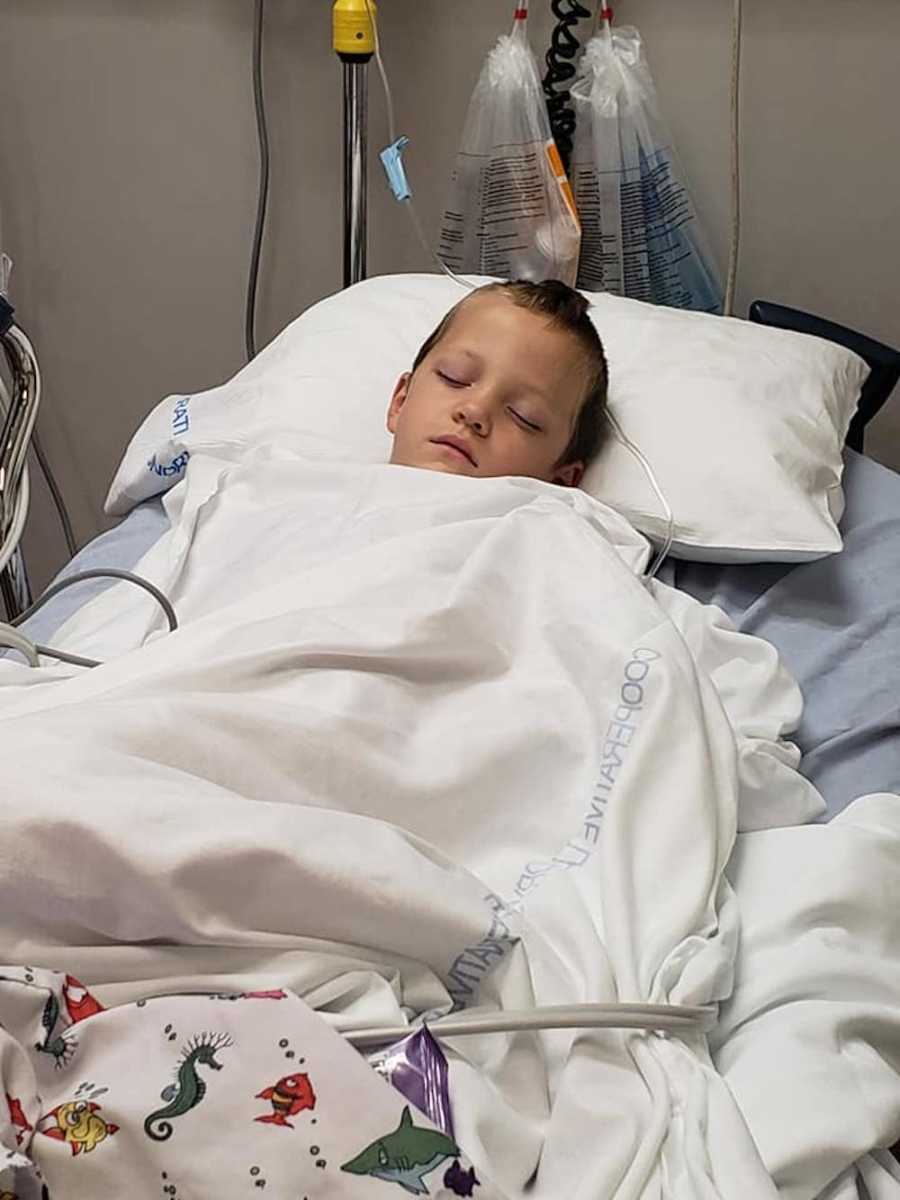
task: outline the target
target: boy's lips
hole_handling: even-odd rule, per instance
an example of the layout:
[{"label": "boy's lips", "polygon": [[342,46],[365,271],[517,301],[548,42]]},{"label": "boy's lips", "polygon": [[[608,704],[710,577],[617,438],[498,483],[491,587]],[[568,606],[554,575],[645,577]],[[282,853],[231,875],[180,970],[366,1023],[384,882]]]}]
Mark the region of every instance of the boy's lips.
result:
[{"label": "boy's lips", "polygon": [[477,467],[478,463],[468,445],[464,439],[450,435],[430,439],[433,444],[444,445],[449,447],[457,451],[469,461],[472,466]]}]

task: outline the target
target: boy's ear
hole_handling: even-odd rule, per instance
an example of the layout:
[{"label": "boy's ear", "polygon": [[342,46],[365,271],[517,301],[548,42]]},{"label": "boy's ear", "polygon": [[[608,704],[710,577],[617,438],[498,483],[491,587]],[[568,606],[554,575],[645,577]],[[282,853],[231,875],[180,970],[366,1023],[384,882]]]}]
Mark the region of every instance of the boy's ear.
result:
[{"label": "boy's ear", "polygon": [[407,397],[411,376],[411,372],[405,372],[399,378],[393,392],[387,415],[386,423],[388,431],[393,435],[396,431],[396,424],[399,413]]},{"label": "boy's ear", "polygon": [[564,466],[555,471],[551,482],[562,486],[578,487],[584,474],[585,468],[583,462],[579,460]]}]

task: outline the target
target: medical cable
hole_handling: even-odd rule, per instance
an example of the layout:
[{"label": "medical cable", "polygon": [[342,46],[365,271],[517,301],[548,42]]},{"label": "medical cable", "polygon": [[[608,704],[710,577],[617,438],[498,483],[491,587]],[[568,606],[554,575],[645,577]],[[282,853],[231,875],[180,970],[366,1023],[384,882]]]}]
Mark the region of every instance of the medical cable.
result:
[{"label": "medical cable", "polygon": [[[705,1006],[681,1006],[642,1004],[585,1004],[566,1006],[545,1006],[522,1010],[498,1010],[487,1012],[461,1012],[424,1023],[433,1035],[444,1038],[471,1035],[571,1029],[632,1029],[663,1033],[705,1033],[715,1025],[716,1010]],[[356,1047],[381,1045],[402,1039],[415,1031],[415,1026],[396,1026],[341,1030],[342,1036]]]},{"label": "medical cable", "polygon": [[58,650],[38,643],[34,643],[35,649],[39,655],[53,658],[71,665],[93,668],[102,665],[100,661]]},{"label": "medical cable", "polygon": [[258,279],[268,200],[270,162],[269,145],[262,70],[262,45],[264,14],[264,0],[256,0],[253,48],[253,85],[260,164],[257,211],[246,300],[245,323],[245,348],[248,362],[256,356],[256,344],[255,331]]},{"label": "medical cable", "polygon": [[[3,427],[0,436],[0,527],[9,525],[18,484],[27,465],[27,451],[35,423],[41,395],[41,373],[35,352],[27,336],[20,326],[9,321],[2,339],[3,349],[16,381],[16,397],[5,412],[0,412]],[[3,315],[11,317],[12,308],[5,304],[8,313]]]},{"label": "medical cable", "polygon": [[69,554],[73,556],[77,553],[78,547],[74,534],[70,516],[60,489],[54,476],[40,439],[36,427],[32,434],[31,445],[40,466],[58,514]]},{"label": "medical cable", "polygon": [[[12,557],[21,539],[26,523],[30,500],[30,479],[27,461],[23,465],[15,497],[12,502],[12,514],[5,537],[0,545],[0,573],[4,570]],[[0,377],[0,416],[9,413],[12,402],[4,381]],[[0,478],[0,489],[5,486],[7,480]]]},{"label": "medical cable", "polygon": [[23,468],[14,502],[13,513],[6,536],[0,548],[0,572],[6,567],[13,555],[18,545],[25,527],[29,505],[30,495],[30,484],[28,468],[26,463]]},{"label": "medical cable", "polygon": [[36,613],[50,600],[60,592],[77,583],[96,578],[111,578],[132,583],[142,588],[155,598],[165,613],[171,633],[178,629],[178,621],[173,607],[168,599],[154,584],[133,573],[124,570],[110,569],[90,569],[76,573],[51,585],[37,601],[7,624],[0,623],[0,645],[17,650],[24,654],[33,668],[39,666],[38,655],[49,657],[74,665],[91,668],[102,665],[99,661],[52,648],[39,643],[33,643],[16,628]]},{"label": "medical cable", "polygon": [[[375,58],[382,84],[386,104],[389,138],[389,146],[382,156],[382,161],[388,170],[384,155],[394,151],[394,159],[402,173],[403,169],[399,161],[403,149],[409,139],[396,137],[395,112],[392,92],[381,52],[380,39],[376,13],[369,0],[365,0],[367,13],[372,26]],[[406,207],[418,239],[429,258],[433,259],[443,272],[456,283],[468,291],[475,290],[476,285],[457,275],[440,257],[428,241],[413,201],[411,189],[398,190],[389,170],[388,178],[397,200]],[[404,172],[402,179],[406,182]]]},{"label": "medical cable", "polygon": [[52,584],[30,607],[13,619],[10,623],[13,627],[17,627],[32,616],[56,595],[67,588],[81,582],[96,578],[111,578],[132,583],[142,588],[155,598],[162,608],[168,620],[170,632],[174,632],[178,627],[178,621],[173,607],[167,597],[151,582],[129,571],[111,568],[107,569],[96,568],[77,572]]},{"label": "medical cable", "polygon": [[[69,554],[74,557],[78,549],[74,536],[71,520],[63,497],[42,446],[36,426],[32,430],[30,442],[42,471],[59,517]],[[5,411],[9,410],[11,400],[4,380],[0,377],[0,407]]]},{"label": "medical cable", "polygon": [[25,657],[31,667],[39,667],[39,653],[36,646],[28,639],[10,626],[0,623],[0,647],[17,651]]},{"label": "medical cable", "polygon": [[610,410],[606,407],[604,414],[612,427],[617,438],[628,451],[637,459],[661,503],[663,507],[667,523],[666,534],[663,546],[644,578],[647,582],[654,578],[668,554],[674,541],[674,517],[673,512],[658,482],[650,464],[638,447],[627,436]]},{"label": "medical cable", "polygon": [[732,27],[731,119],[731,174],[732,196],[732,225],[729,264],[723,310],[724,316],[731,316],[733,312],[741,232],[740,191],[740,83],[742,36],[742,0],[734,0]]}]

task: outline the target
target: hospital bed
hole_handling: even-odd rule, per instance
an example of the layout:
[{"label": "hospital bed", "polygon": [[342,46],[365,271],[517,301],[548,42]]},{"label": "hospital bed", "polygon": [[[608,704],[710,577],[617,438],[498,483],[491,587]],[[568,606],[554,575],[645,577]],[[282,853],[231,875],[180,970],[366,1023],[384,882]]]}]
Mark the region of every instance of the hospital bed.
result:
[{"label": "hospital bed", "polygon": [[[813,959],[816,968],[821,964],[825,979],[836,981],[833,1005],[831,992],[827,995],[828,1022],[832,1021],[832,1012],[843,1007],[852,1009],[849,1019],[860,1029],[873,1011],[873,991],[855,986],[853,970],[858,960],[864,969],[873,962],[872,929],[885,921],[883,902],[864,899],[861,905],[848,889],[865,892],[868,884],[859,862],[871,863],[864,855],[881,854],[882,864],[872,876],[881,887],[884,880],[895,878],[883,862],[897,843],[886,836],[868,848],[866,821],[878,822],[879,804],[883,815],[887,804],[893,804],[893,797],[883,793],[900,791],[900,732],[895,697],[895,680],[900,665],[900,616],[894,603],[894,582],[900,569],[900,523],[895,514],[900,500],[900,477],[868,459],[861,452],[865,421],[888,398],[900,360],[885,348],[856,342],[869,361],[883,368],[877,376],[879,391],[873,392],[871,386],[865,398],[864,412],[852,435],[857,450],[848,445],[845,451],[844,487],[847,501],[841,527],[845,548],[838,554],[797,562],[709,563],[678,559],[665,563],[662,580],[695,598],[726,610],[740,630],[756,634],[775,645],[792,674],[799,680],[805,699],[803,722],[796,736],[804,755],[801,769],[818,788],[826,801],[826,810],[819,819],[822,822],[815,830],[798,828],[797,832],[810,838],[801,837],[799,845],[791,840],[792,829],[768,828],[765,823],[745,825],[740,847],[735,847],[734,859],[748,856],[757,866],[756,874],[752,870],[742,870],[734,883],[742,915],[740,953],[759,955],[752,968],[745,968],[743,987],[736,985],[733,995],[742,994],[741,1002],[722,1004],[716,1031],[710,1034],[709,1049],[716,1056],[716,1069],[735,1092],[748,1126],[756,1136],[760,1127],[752,1089],[760,1079],[765,1093],[763,1103],[770,1104],[773,1080],[777,1081],[781,1069],[781,1043],[770,1035],[767,1014],[780,1009],[780,1029],[788,1028],[799,1019],[801,1036],[799,1040],[801,1058],[803,1047],[812,1047],[797,1073],[800,1096],[809,1098],[811,1085],[815,1094],[820,1067],[826,1083],[821,1085],[839,1098],[845,1085],[847,1061],[832,1049],[830,1023],[823,1037],[817,1032],[815,1014],[804,1016],[806,997],[798,997],[790,990],[795,986],[802,990],[812,978],[815,992],[815,977],[802,972],[785,983],[783,971],[769,970],[766,921],[770,919],[766,906],[774,895],[771,918],[776,932],[774,951],[781,954],[787,941],[787,951],[780,962],[791,962],[813,946]],[[249,728],[246,737],[220,742],[221,753],[226,757],[222,764],[207,754],[207,738],[212,745],[217,736],[217,725],[222,721],[224,729],[230,719],[228,705],[239,698],[246,671],[266,671],[265,655],[261,657],[252,649],[248,652],[240,643],[243,628],[255,628],[260,606],[275,605],[277,621],[283,605],[288,604],[287,618],[291,638],[307,639],[316,649],[334,638],[333,648],[339,652],[351,605],[342,612],[336,623],[331,615],[334,610],[328,602],[314,608],[318,602],[304,594],[313,577],[308,576],[299,593],[287,592],[288,582],[280,583],[275,588],[252,590],[251,608],[242,609],[241,621],[247,624],[231,628],[225,641],[216,642],[216,629],[208,626],[195,634],[199,639],[198,660],[203,672],[212,672],[199,691],[196,676],[191,676],[192,665],[182,668],[180,658],[185,642],[178,636],[162,636],[145,649],[169,658],[152,670],[143,685],[143,702],[135,706],[128,693],[128,662],[141,656],[123,656],[101,672],[81,672],[73,682],[85,697],[91,696],[95,684],[97,704],[65,704],[55,713],[36,713],[47,720],[29,720],[28,713],[17,723],[6,727],[16,737],[38,739],[20,755],[12,739],[5,744],[12,759],[19,755],[24,763],[34,761],[34,746],[50,768],[38,774],[47,776],[47,788],[35,788],[33,798],[41,804],[46,803],[46,822],[55,831],[58,819],[53,781],[57,780],[66,790],[66,796],[83,797],[89,807],[96,787],[106,816],[96,824],[89,810],[78,827],[77,853],[94,857],[104,890],[97,894],[103,898],[97,906],[91,900],[91,886],[74,885],[82,889],[72,907],[91,911],[90,921],[98,921],[105,931],[110,917],[125,926],[116,925],[112,946],[81,944],[75,935],[64,960],[58,966],[55,951],[48,956],[46,949],[37,951],[36,955],[23,951],[24,959],[53,970],[69,970],[96,991],[101,1003],[112,1005],[109,1021],[123,1019],[137,1024],[145,1010],[135,1007],[149,1004],[140,991],[142,979],[163,980],[162,989],[152,991],[149,1003],[155,1003],[157,998],[172,1006],[171,1012],[182,1014],[165,1029],[184,1025],[186,998],[166,993],[182,985],[197,993],[199,975],[205,989],[212,976],[222,980],[215,988],[229,988],[226,981],[239,975],[242,941],[222,925],[223,932],[212,935],[223,945],[196,946],[196,935],[187,936],[184,950],[193,969],[186,970],[187,985],[177,983],[183,977],[173,964],[180,961],[181,947],[177,936],[171,944],[160,931],[168,928],[164,908],[161,916],[154,912],[162,890],[158,886],[164,880],[177,881],[176,893],[210,897],[210,902],[220,911],[216,922],[221,922],[228,903],[221,891],[223,862],[247,863],[234,870],[256,870],[255,863],[264,864],[266,877],[271,873],[277,878],[285,865],[280,865],[274,845],[278,844],[284,828],[278,802],[259,805],[248,821],[245,809],[236,821],[234,805],[241,789],[247,789],[247,795],[257,795],[256,776],[244,776],[241,760],[251,757],[254,772],[268,770],[267,758],[278,758],[265,749],[280,721],[287,735],[284,740],[315,738],[316,722],[326,713],[328,703],[321,709],[309,703],[313,693],[302,691],[303,687],[328,687],[327,676],[334,681],[339,672],[320,672],[320,682],[312,682],[317,673],[300,670],[284,697],[286,704],[281,709],[266,707],[268,701],[260,697],[251,707],[257,723]],[[184,527],[186,511],[199,511],[177,497],[191,495],[190,488],[195,480],[205,477],[199,473],[192,475],[184,488],[169,490],[162,500],[158,495],[139,501],[116,528],[98,537],[65,568],[64,575],[94,568],[136,569],[140,572],[141,562],[149,563],[159,552],[168,553],[172,538],[167,537],[168,530],[177,536],[177,521]],[[96,596],[107,585],[95,579],[60,592],[39,611],[22,628],[33,641],[54,645],[58,634],[66,645],[64,627],[79,619],[79,612],[94,597],[101,609],[108,604],[97,629],[106,636],[107,629],[102,623],[119,611],[119,595]],[[252,445],[244,452],[264,464],[262,473],[253,475],[254,484],[249,490],[239,492],[240,502],[255,505],[258,517],[278,524],[280,530],[285,520],[291,520],[299,508],[290,492],[291,502],[286,509],[278,509],[278,493],[268,493],[266,473],[270,467],[279,478],[296,480],[296,461],[288,453],[280,463],[267,446],[257,452]],[[377,880],[389,878],[391,889],[404,878],[402,872],[378,870],[379,854],[375,851],[370,858],[367,847],[363,868],[351,874],[342,885],[348,902],[342,905],[352,915],[352,938],[335,936],[335,941],[373,945],[373,935],[359,930],[359,921],[366,922],[369,903],[365,889],[370,866],[374,886],[379,886]],[[634,821],[645,830],[649,825],[661,825],[668,830],[662,837],[665,855],[678,823],[686,820],[685,811],[690,813],[691,791],[698,797],[714,790],[715,760],[703,759],[699,773],[671,809],[678,809],[667,817],[653,806],[656,795],[642,798],[639,793],[656,793],[651,789],[634,789],[630,800],[651,804],[645,816],[652,816],[652,821]],[[884,1134],[863,1135],[854,1130],[852,1139],[853,1152],[841,1158],[843,1151],[839,1147],[834,1156],[841,1164],[833,1168],[824,1162],[819,1175],[821,1182],[815,1187],[808,1181],[816,1175],[814,1162],[811,1166],[810,1139],[798,1139],[807,1149],[796,1154],[806,1191],[800,1190],[795,1195],[816,1196],[846,1165],[863,1161],[858,1158],[873,1145],[885,1146]],[[47,888],[31,889],[30,884],[20,889],[24,899],[22,926],[41,928],[42,914],[48,910],[43,891],[62,895],[67,898],[72,887],[70,863],[65,849],[58,860],[64,863],[58,880]],[[107,752],[108,729],[102,713],[108,712],[114,724],[118,722],[122,729],[133,719],[136,730],[145,729],[148,741],[134,743],[144,747],[145,757],[133,758],[123,765],[121,776],[114,735]],[[286,889],[293,922],[296,916],[296,929],[302,932],[306,928],[302,922],[308,920],[313,942],[319,938],[331,938],[328,907],[306,902],[294,903],[289,887]],[[458,1120],[465,1121],[466,1097],[472,1102],[472,1111],[496,1111],[499,1115],[506,1109],[496,1109],[494,1101],[478,1091],[481,1076],[476,1072],[455,1079],[459,1090],[453,1094]],[[368,729],[364,715],[356,711],[349,721],[342,706],[337,725],[325,729],[329,742],[344,747],[344,726],[348,761],[354,762],[359,743],[354,743],[355,731]],[[201,769],[193,768],[181,777],[184,792],[167,795],[172,784],[171,765],[178,765],[184,752],[178,739],[183,728],[199,749]],[[827,1150],[839,1143],[841,1122],[852,1124],[847,1104],[841,1099],[832,1099],[824,1133],[817,1133]],[[371,784],[377,795],[378,762],[362,764],[359,781],[362,785],[358,802],[340,815],[351,820],[367,820],[366,791]],[[367,827],[367,839],[377,838],[391,833],[391,819],[415,836],[417,815],[408,813],[406,808],[397,808],[398,815],[378,819],[377,828]],[[102,755],[97,759],[95,745],[88,751],[90,765],[82,765],[83,754],[77,732],[79,719],[83,716],[87,728],[92,724],[103,726],[98,745],[102,745]],[[561,946],[566,947],[570,914],[561,906],[538,903],[541,919],[548,922],[548,929],[558,920]],[[310,834],[319,819],[328,820],[328,803],[319,809],[315,803],[303,810],[302,845],[317,846],[315,834]],[[877,1171],[872,1161],[860,1167],[859,1189],[853,1180],[848,1181],[849,1190],[828,1191],[829,1200],[857,1200],[868,1193],[865,1171]],[[844,921],[843,911],[867,914],[864,921],[871,921],[861,936],[862,951],[855,961],[851,953],[845,956],[847,931],[853,938],[858,932],[851,915]],[[284,981],[262,974],[262,982],[256,983],[257,962],[244,975],[253,979],[252,986],[263,990],[249,994],[272,1000],[285,995],[276,985]],[[639,648],[633,654],[643,656],[632,658],[626,667],[626,678],[643,680],[649,668],[645,656],[658,654],[646,648],[646,643],[628,641]],[[328,1011],[332,996],[319,994],[311,983],[304,992],[302,982],[285,984],[312,1008]],[[167,864],[186,854],[196,854],[195,865],[204,873],[202,888],[196,893],[191,892],[190,873],[183,868],[174,870]],[[152,1123],[171,1111],[176,1118],[179,1112],[171,1087],[160,1095],[168,1104],[145,1116],[150,1129],[143,1125],[148,1139],[154,1139],[158,1131]],[[602,577],[594,569],[591,586],[586,589],[585,608],[579,610],[584,620],[596,610],[596,603],[603,604]],[[296,758],[291,775],[303,776],[307,769],[315,771],[315,741],[300,741],[301,757]],[[231,1048],[219,1011],[195,1027],[215,1031],[215,1045],[222,1048],[223,1054]],[[128,872],[105,867],[108,847],[128,846],[134,855],[128,860]],[[875,1048],[879,1055],[888,1035],[882,1031],[894,1021],[890,1013],[877,1015],[881,1031],[862,1038],[866,1049]],[[395,499],[412,486],[450,483],[449,480],[438,480],[429,472],[416,472],[417,481],[394,478],[393,485],[401,489]],[[299,858],[293,885],[313,886],[317,877],[312,863]],[[701,814],[691,838],[702,843],[705,827],[717,828],[709,807],[698,804],[697,813]],[[672,744],[669,723],[659,727],[665,763],[687,752]],[[472,942],[474,951],[467,949],[453,963],[475,952],[491,956],[498,928],[493,925],[483,942]],[[31,826],[27,798],[23,808],[25,816],[15,818],[15,835],[29,841],[38,826]],[[220,572],[232,560],[226,534],[209,559]],[[781,883],[787,871],[802,877],[805,858],[808,889],[802,896],[802,888],[786,887],[782,896]],[[153,1076],[174,1051],[164,1042],[159,1052],[145,1056]],[[609,1096],[591,1095],[592,1102],[606,1105],[612,1119],[617,1119],[620,1100],[615,1090]],[[266,800],[278,801],[277,778],[267,776],[259,786],[258,795]],[[553,1180],[556,1167],[550,1156],[552,1147],[562,1144],[559,1139],[558,1124],[554,1138],[548,1136],[543,1168]],[[232,688],[226,668],[226,675],[215,675],[222,660],[241,661],[237,683]],[[781,1149],[771,1141],[777,1135],[778,1122],[766,1122],[766,1136],[770,1139],[765,1151],[777,1163]],[[236,1073],[239,1062],[243,1070],[252,1065],[252,1054],[244,1050],[228,1057],[229,1070]],[[362,620],[367,620],[373,579],[360,583]],[[52,849],[47,842],[43,844],[39,869],[43,876],[45,857],[50,865],[45,868],[49,879],[56,868]],[[188,724],[180,724],[179,705],[188,697],[188,710],[201,724],[191,732]],[[818,873],[823,863],[829,870],[831,883],[822,912],[818,912],[824,884]],[[270,888],[268,884],[258,893],[271,898],[266,903],[275,903],[280,910],[283,887]],[[275,1076],[271,1080],[261,1078],[257,1087],[257,1099],[271,1098]],[[571,995],[605,995],[596,978],[590,980],[589,990],[572,989]],[[207,1040],[212,1034],[203,1034],[195,1044],[189,1043],[186,1053],[195,1054],[214,1043]],[[33,696],[24,695],[23,710],[42,703],[40,685],[33,689]],[[343,971],[347,979],[358,977],[366,961],[353,962]],[[232,404],[231,415],[239,417],[248,395],[254,395],[252,391],[239,394],[239,401]],[[414,571],[416,589],[422,572],[415,565],[415,557],[402,554],[399,557]],[[541,971],[548,970],[538,951],[529,968],[541,979]],[[229,850],[229,844],[221,841],[232,820],[238,842]],[[405,939],[419,922],[409,922],[409,909],[403,909],[402,924]],[[617,919],[614,914],[630,912],[630,905],[603,907],[611,921]],[[136,459],[146,475],[148,451],[139,442]],[[471,1189],[466,1193],[466,1169],[454,1168],[462,1190],[454,1194],[471,1194]],[[884,980],[897,956],[889,948],[882,955],[885,963]],[[673,880],[703,878],[704,871],[673,873]],[[565,1104],[554,1106],[553,1120],[566,1124]],[[79,772],[86,772],[91,796],[84,791],[84,780],[74,786],[70,782]],[[182,398],[175,406],[175,423],[182,424],[186,401]],[[77,980],[65,986],[75,989],[76,1004],[81,1003],[90,1011],[91,997],[79,1000]],[[213,1007],[216,1002],[237,998],[227,993],[202,1000]],[[282,929],[279,915],[275,924],[266,925],[267,917],[261,916],[257,928]],[[321,714],[306,725],[296,713],[317,711]],[[860,794],[875,802],[861,809],[852,803]],[[793,1171],[795,1159],[790,1145],[780,1161],[786,1161]],[[456,653],[456,641],[466,641],[474,627],[461,626],[462,637],[454,642],[453,652]],[[440,897],[440,887],[435,890],[427,880],[422,886],[429,896]],[[372,610],[380,611],[379,624],[384,618],[392,619],[390,605]],[[455,978],[452,963],[448,978],[455,979],[454,986],[465,986],[466,975]],[[265,848],[266,824],[269,820],[275,840]],[[104,1158],[102,1148],[90,1164],[113,1162],[112,1156]],[[200,822],[193,839],[182,822]],[[130,781],[141,779],[146,771],[146,786],[135,787],[130,795]],[[486,1150],[481,1166],[486,1171],[495,1164]],[[20,679],[27,686],[36,673],[21,670]],[[511,828],[500,841],[513,845],[516,834]],[[106,1087],[109,1079],[116,1075],[107,1067],[99,1086]],[[677,721],[681,701],[674,701],[669,714]],[[404,742],[404,752],[395,758],[404,767],[407,754],[412,753]],[[591,1195],[613,1195],[608,1186],[600,1186]],[[251,1114],[254,1124],[264,1117],[261,1105]],[[842,858],[846,845],[857,844],[850,859]],[[719,1143],[727,1140],[721,1129],[709,1134]],[[429,951],[421,947],[412,956],[426,961]],[[445,717],[435,723],[440,738],[444,736]],[[358,879],[364,879],[361,899],[353,890]],[[720,1187],[718,1195],[742,1194],[732,1188]],[[678,1059],[671,1060],[672,1080],[678,1077]],[[133,966],[132,957],[148,962],[145,970]],[[111,1128],[115,1132],[116,1126],[96,1124],[93,1128],[100,1133]],[[342,464],[325,465],[323,472],[340,471]],[[323,524],[325,540],[329,538],[327,516],[316,524]],[[310,463],[310,477],[320,478],[316,464]],[[157,838],[157,832],[167,826],[172,836]],[[251,1002],[247,1007],[248,1019],[260,1006]],[[217,789],[224,783],[235,789],[233,795]],[[863,1109],[863,1122],[867,1119],[866,1104],[853,1103],[856,1109]],[[193,504],[204,504],[201,493],[195,490]],[[233,883],[225,881],[226,891],[240,893]],[[276,425],[285,413],[275,404]],[[482,607],[476,610],[479,624],[483,616],[490,616]],[[756,316],[771,316],[771,310],[756,309]],[[198,557],[203,558],[203,541],[196,543]],[[195,466],[205,469],[201,454],[197,454]],[[710,1096],[718,1112],[722,1097]],[[404,721],[396,716],[394,723],[400,729],[406,728]],[[879,1159],[877,1170],[881,1179],[886,1169]],[[167,429],[173,423],[167,409],[164,424]],[[578,570],[587,571],[590,567],[579,558]],[[111,964],[121,956],[121,974]],[[147,1091],[158,1086],[151,1078],[144,1087]],[[473,1129],[466,1130],[466,1140],[461,1135],[460,1142],[470,1141]],[[209,845],[211,858],[206,864],[202,857]],[[429,1005],[414,1005],[415,1014],[424,1011]],[[829,843],[840,848],[830,859]],[[833,886],[835,878],[847,877],[840,887]],[[229,759],[229,745],[237,752],[237,759]],[[248,514],[248,529],[259,529]],[[216,498],[215,505],[228,502],[228,491],[223,499]],[[494,1116],[497,1126],[503,1126],[503,1115]],[[768,1192],[751,1190],[743,1194],[768,1195]],[[884,824],[890,825],[894,820],[891,809]],[[104,963],[99,975],[93,973],[99,961]],[[561,859],[567,871],[574,860]],[[481,1003],[490,1007],[492,1001],[482,995]],[[570,956],[580,970],[581,957]],[[238,1038],[243,1041],[247,1034],[243,1025]],[[102,772],[113,770],[112,783]],[[143,803],[152,790],[153,804]],[[214,831],[210,827],[221,820],[222,828]],[[46,1152],[46,1142],[39,1143],[38,1151]],[[358,471],[355,465],[348,470],[352,478]],[[199,409],[193,409],[193,420],[199,420]],[[771,985],[775,989],[770,997],[764,990]],[[484,636],[488,646],[491,638],[489,628]],[[104,889],[119,889],[118,897]],[[577,904],[571,910],[581,920]],[[569,1101],[579,1088],[569,1089]],[[573,628],[568,620],[562,623],[564,629]],[[759,871],[760,864],[770,864],[766,871]],[[347,844],[356,846],[358,839],[350,838]],[[0,701],[9,703],[10,697],[0,695]],[[208,816],[205,822],[201,818],[208,805]],[[816,1147],[816,1158],[826,1157]],[[531,526],[533,535],[541,532],[536,526]],[[61,1053],[65,1051],[65,1041],[60,1039]],[[377,473],[386,469],[380,465],[373,468]],[[745,1030],[750,1029],[749,1050]],[[851,870],[845,870],[843,864],[851,862]],[[258,1086],[268,1083],[263,1092],[258,1091]],[[583,602],[577,597],[572,602],[577,606]],[[218,706],[207,711],[207,702]],[[294,605],[308,605],[299,612]],[[243,552],[253,553],[246,543]],[[151,462],[159,465],[155,452]],[[784,309],[777,316],[784,322]],[[275,508],[268,497],[275,495]],[[847,980],[846,992],[842,992],[843,981]],[[783,1088],[785,1095],[790,1095],[790,1087]],[[505,565],[508,561],[500,554],[500,561]],[[541,1006],[541,998],[530,1002]],[[101,1098],[100,1112],[107,1101]],[[613,562],[607,562],[607,569],[613,569]],[[324,621],[324,626],[317,628],[316,622]],[[376,569],[383,570],[380,558]],[[629,575],[629,585],[637,585]],[[817,1117],[813,1114],[809,1121],[815,1123]],[[786,905],[792,912],[785,917]],[[484,1190],[484,1197],[495,1193]],[[893,985],[889,995],[897,994]],[[494,895],[496,902],[507,903]],[[80,1010],[71,1017],[74,1023]],[[116,862],[123,860],[114,852]],[[124,1137],[116,1144],[125,1145]],[[181,552],[175,547],[173,557]],[[578,755],[568,755],[573,762]],[[717,1076],[712,1086],[719,1086]],[[809,1104],[808,1098],[797,1102]],[[165,697],[159,705],[155,699]],[[464,905],[455,910],[465,912]],[[296,794],[302,796],[302,785]],[[70,967],[69,953],[74,957]],[[557,503],[555,496],[552,506],[555,509]],[[795,781],[796,773],[788,772]],[[769,1157],[764,1159],[769,1170]],[[423,578],[423,586],[427,586],[427,578]],[[593,655],[583,656],[587,662]],[[465,821],[459,823],[464,832]],[[693,1197],[694,1192],[681,1193]],[[402,669],[397,678],[404,678]],[[736,969],[740,981],[740,966]],[[515,761],[515,753],[508,760]]]},{"label": "hospital bed", "polygon": [[[854,331],[800,311],[760,301],[751,307],[750,319],[766,325],[815,334],[849,347],[866,360],[871,370],[847,438],[844,481],[846,508],[841,524],[845,547],[839,554],[804,563],[719,564],[671,559],[662,567],[661,578],[705,603],[721,606],[741,630],[764,638],[775,646],[803,691],[805,709],[796,740],[803,754],[800,770],[819,788],[827,804],[826,821],[844,808],[854,797],[867,792],[900,791],[900,718],[896,682],[900,674],[900,610],[896,602],[900,565],[900,476],[863,455],[865,427],[888,399],[900,375],[900,353]],[[169,526],[162,502],[157,498],[138,505],[115,528],[98,536],[63,569],[61,577],[96,568],[132,569]],[[47,645],[63,622],[115,581],[93,579],[60,593],[21,628],[33,641]]]}]

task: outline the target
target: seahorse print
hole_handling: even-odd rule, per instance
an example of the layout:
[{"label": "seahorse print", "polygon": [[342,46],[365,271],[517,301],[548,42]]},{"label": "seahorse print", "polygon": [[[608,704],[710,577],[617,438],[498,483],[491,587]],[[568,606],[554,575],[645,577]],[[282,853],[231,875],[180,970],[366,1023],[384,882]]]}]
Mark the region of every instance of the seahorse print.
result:
[{"label": "seahorse print", "polygon": [[176,1083],[166,1088],[160,1096],[169,1103],[149,1114],[143,1123],[146,1135],[156,1141],[164,1141],[171,1137],[173,1132],[171,1121],[186,1114],[203,1100],[207,1089],[206,1082],[201,1078],[198,1068],[203,1065],[216,1072],[222,1069],[222,1065],[215,1056],[233,1044],[228,1036],[205,1033],[193,1039],[185,1048],[178,1066]]}]

